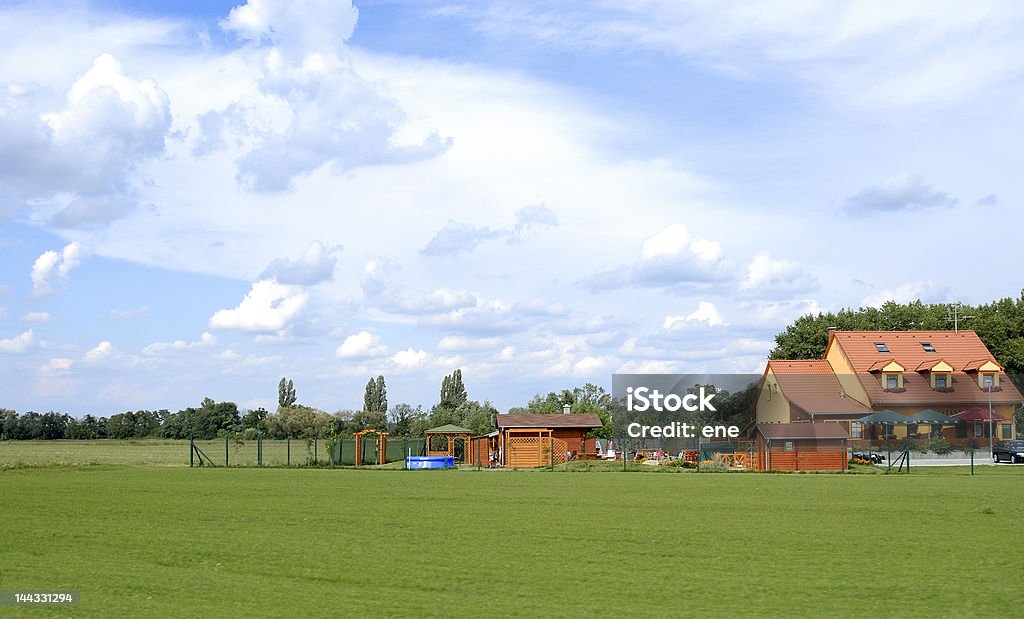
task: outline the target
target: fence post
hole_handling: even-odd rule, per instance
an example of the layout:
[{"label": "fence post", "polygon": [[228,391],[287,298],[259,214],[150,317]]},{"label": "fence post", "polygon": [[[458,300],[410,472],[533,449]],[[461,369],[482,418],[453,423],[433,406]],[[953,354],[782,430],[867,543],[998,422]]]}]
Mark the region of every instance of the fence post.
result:
[{"label": "fence post", "polygon": [[314,448],[313,463],[315,467],[318,462],[318,436],[314,436]]},{"label": "fence post", "polygon": [[225,435],[225,467],[229,467],[229,439],[227,435]]},{"label": "fence post", "polygon": [[263,462],[262,455],[262,433],[260,432],[257,439],[257,448],[258,466],[262,467]]},{"label": "fence post", "polygon": [[194,435],[190,433],[189,452],[189,464],[190,468],[194,466]]},{"label": "fence post", "polygon": [[287,465],[290,466],[290,437],[287,437]]}]

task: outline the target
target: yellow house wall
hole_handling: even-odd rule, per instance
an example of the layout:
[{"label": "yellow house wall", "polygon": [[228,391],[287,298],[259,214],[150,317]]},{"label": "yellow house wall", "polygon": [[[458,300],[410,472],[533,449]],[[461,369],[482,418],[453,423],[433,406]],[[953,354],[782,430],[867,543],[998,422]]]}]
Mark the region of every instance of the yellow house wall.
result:
[{"label": "yellow house wall", "polygon": [[827,351],[826,360],[829,364],[847,395],[863,403],[868,404],[868,395],[855,374],[853,368],[842,351],[840,345],[834,341]]},{"label": "yellow house wall", "polygon": [[[788,423],[790,419],[790,405],[778,389],[778,384],[773,373],[769,368],[766,375],[756,403],[756,423]],[[769,384],[771,388],[769,395]]]}]

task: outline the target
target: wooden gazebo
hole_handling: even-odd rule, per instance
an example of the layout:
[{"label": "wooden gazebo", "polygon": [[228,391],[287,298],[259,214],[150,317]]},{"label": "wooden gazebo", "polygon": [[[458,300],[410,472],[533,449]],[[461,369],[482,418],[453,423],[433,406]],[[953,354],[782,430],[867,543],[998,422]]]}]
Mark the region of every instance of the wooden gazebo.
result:
[{"label": "wooden gazebo", "polygon": [[355,466],[359,467],[362,463],[363,451],[363,437],[369,434],[377,434],[379,443],[378,458],[377,464],[382,465],[387,462],[386,457],[387,437],[389,433],[373,429],[366,429],[354,433],[355,441]]},{"label": "wooden gazebo", "polygon": [[[472,436],[472,431],[462,427],[451,424],[436,427],[425,431],[427,456],[447,456],[456,457],[456,447],[458,442],[462,441],[463,447],[462,452],[462,456],[459,461],[465,460],[470,448],[470,440]],[[434,449],[434,437],[446,437],[442,444],[445,447],[441,449]]]}]

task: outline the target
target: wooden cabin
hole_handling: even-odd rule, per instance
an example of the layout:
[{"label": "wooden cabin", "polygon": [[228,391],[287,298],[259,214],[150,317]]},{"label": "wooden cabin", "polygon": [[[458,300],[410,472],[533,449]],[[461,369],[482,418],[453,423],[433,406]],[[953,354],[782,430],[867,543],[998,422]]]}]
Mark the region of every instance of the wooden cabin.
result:
[{"label": "wooden cabin", "polygon": [[604,426],[597,414],[497,414],[499,460],[500,465],[512,468],[530,468],[565,462],[570,459],[580,459],[596,454],[595,438],[585,436],[593,430]]},{"label": "wooden cabin", "polygon": [[761,423],[754,426],[751,437],[755,453],[754,462],[755,471],[794,471],[847,470],[847,443],[850,437],[842,425],[835,423]]}]

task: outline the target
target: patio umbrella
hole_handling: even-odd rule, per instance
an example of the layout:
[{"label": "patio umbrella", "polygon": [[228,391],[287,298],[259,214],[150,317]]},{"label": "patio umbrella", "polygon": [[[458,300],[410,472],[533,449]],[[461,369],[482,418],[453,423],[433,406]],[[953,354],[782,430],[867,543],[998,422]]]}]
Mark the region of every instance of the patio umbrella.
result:
[{"label": "patio umbrella", "polygon": [[957,419],[946,415],[931,409],[927,409],[906,417],[907,423],[938,425],[952,425],[957,423]]},{"label": "patio umbrella", "polygon": [[[988,422],[990,413],[988,409],[984,408],[971,408],[951,416],[958,421],[973,422]],[[993,411],[991,414],[991,420],[994,422],[1007,421],[1005,417]]]},{"label": "patio umbrella", "polygon": [[897,425],[901,425],[915,422],[909,421],[907,417],[891,410],[884,410],[866,416],[856,420],[861,423],[868,424]]}]

